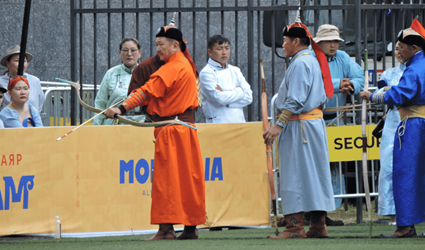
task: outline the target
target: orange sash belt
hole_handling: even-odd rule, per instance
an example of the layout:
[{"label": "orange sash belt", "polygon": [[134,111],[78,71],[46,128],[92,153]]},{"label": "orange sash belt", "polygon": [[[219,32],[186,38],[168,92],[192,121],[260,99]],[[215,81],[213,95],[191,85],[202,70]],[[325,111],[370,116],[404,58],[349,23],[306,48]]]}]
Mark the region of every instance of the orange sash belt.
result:
[{"label": "orange sash belt", "polygon": [[313,120],[323,118],[323,113],[320,107],[318,108],[316,108],[308,112],[305,112],[297,115],[295,114],[292,115],[290,121],[299,120]]}]

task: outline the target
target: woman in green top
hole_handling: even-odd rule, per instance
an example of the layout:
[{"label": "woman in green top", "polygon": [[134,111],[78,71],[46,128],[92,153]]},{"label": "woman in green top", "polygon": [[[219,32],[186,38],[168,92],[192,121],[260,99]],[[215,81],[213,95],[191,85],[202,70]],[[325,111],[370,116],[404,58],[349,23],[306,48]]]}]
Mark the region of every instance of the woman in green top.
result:
[{"label": "woman in green top", "polygon": [[[119,49],[119,54],[122,64],[109,69],[106,73],[101,83],[100,88],[95,100],[95,107],[102,110],[107,108],[122,99],[127,97],[127,92],[134,68],[138,65],[138,61],[141,56],[141,51],[139,42],[133,38],[124,38],[120,44]],[[112,119],[105,119],[105,115],[101,115],[94,119],[93,124],[96,125],[113,125],[115,121]],[[137,116],[130,116],[127,118],[138,121],[144,121],[145,117],[144,115],[139,115]],[[133,112],[140,112],[139,108],[135,108]]]}]

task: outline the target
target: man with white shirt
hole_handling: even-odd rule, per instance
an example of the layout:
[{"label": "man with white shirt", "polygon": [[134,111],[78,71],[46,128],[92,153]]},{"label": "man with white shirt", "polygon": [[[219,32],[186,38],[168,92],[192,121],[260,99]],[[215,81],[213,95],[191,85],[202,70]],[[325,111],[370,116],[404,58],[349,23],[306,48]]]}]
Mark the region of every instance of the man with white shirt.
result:
[{"label": "man with white shirt", "polygon": [[201,84],[202,102],[202,107],[207,123],[238,123],[245,122],[243,107],[252,103],[252,91],[249,84],[246,81],[239,68],[231,65],[227,63],[230,56],[230,41],[222,35],[215,35],[208,39],[208,53],[210,57],[207,64],[201,71],[199,76]]}]

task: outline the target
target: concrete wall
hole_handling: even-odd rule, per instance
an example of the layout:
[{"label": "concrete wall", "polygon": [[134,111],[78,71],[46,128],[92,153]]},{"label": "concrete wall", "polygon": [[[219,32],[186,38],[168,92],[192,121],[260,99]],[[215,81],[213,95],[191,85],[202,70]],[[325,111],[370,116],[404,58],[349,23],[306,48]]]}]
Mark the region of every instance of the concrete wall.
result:
[{"label": "concrete wall", "polygon": [[[33,0],[32,2],[27,44],[27,52],[31,53],[34,57],[28,67],[27,72],[34,75],[45,81],[52,81],[56,77],[60,76],[66,78],[70,77],[70,12],[69,0]],[[7,49],[13,45],[20,44],[24,11],[24,0],[0,0],[0,56],[3,57]],[[0,66],[0,73],[4,73],[6,67]]]}]

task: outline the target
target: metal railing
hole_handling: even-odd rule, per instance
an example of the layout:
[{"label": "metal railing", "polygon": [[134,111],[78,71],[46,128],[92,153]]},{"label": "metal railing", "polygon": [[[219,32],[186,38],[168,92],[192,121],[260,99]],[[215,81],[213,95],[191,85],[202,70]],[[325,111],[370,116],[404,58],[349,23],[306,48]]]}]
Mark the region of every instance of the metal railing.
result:
[{"label": "metal railing", "polygon": [[[423,0],[302,0],[154,0],[147,1],[133,0],[70,0],[71,20],[71,80],[77,80],[95,86],[99,85],[104,72],[112,66],[119,64],[118,45],[123,37],[135,37],[141,42],[142,60],[155,54],[154,40],[157,29],[169,23],[174,12],[178,12],[176,25],[181,29],[185,39],[189,41],[187,46],[199,71],[206,65],[208,58],[206,46],[207,38],[215,34],[223,34],[231,40],[232,52],[229,63],[238,66],[251,85],[254,94],[252,103],[246,110],[247,121],[259,121],[261,117],[261,88],[258,62],[261,57],[264,62],[268,97],[276,93],[286,68],[286,60],[280,58],[284,51],[273,43],[268,47],[263,43],[268,36],[263,33],[266,28],[270,30],[270,37],[274,40],[281,37],[281,29],[275,30],[279,25],[292,23],[300,5],[302,9],[302,21],[310,28],[310,33],[314,35],[321,24],[328,23],[337,25],[345,42],[340,48],[347,51],[361,65],[363,48],[368,48],[373,65],[373,84],[376,80],[377,70],[389,68],[385,61],[378,61],[389,54],[386,50],[387,43],[394,42],[399,29],[408,27],[417,14],[423,24],[425,8]],[[196,122],[206,121],[201,110],[196,115]],[[76,109],[71,109],[71,121],[77,119]],[[76,103],[76,96],[71,94],[71,102]],[[271,15],[271,22],[263,22]],[[393,56],[391,68],[395,66],[395,60]]]},{"label": "metal railing", "polygon": [[[43,108],[41,115],[42,121],[44,126],[67,126],[71,125],[70,115],[71,109],[71,97],[72,89],[69,84],[57,82],[53,82],[41,81],[41,85],[45,95],[45,100]],[[84,90],[82,96],[83,100],[91,106],[94,106],[94,90],[92,85],[83,85]],[[82,109],[82,114],[80,115],[79,103],[76,103],[74,109],[76,109],[78,117],[81,117],[82,117],[83,121],[91,118],[94,114],[86,109]],[[77,119],[77,123],[81,123],[81,121]]]}]

